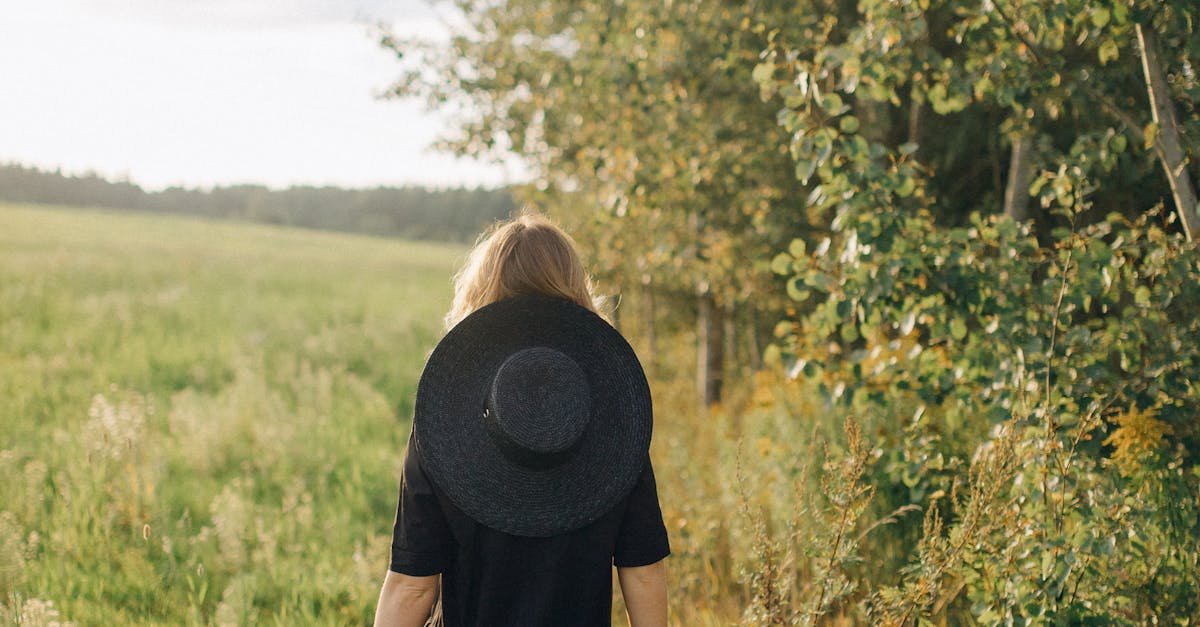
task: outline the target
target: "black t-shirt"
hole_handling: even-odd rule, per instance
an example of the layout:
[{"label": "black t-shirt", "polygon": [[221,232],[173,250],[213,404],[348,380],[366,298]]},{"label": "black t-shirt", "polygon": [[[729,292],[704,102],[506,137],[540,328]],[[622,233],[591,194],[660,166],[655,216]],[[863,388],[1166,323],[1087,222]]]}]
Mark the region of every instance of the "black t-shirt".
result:
[{"label": "black t-shirt", "polygon": [[613,566],[630,567],[652,564],[670,555],[669,545],[658,502],[653,472],[648,460],[632,492],[599,520],[573,532],[545,538],[518,537],[489,528],[474,521],[453,505],[425,473],[415,448],[410,445],[406,453],[393,536],[390,570],[417,577],[442,573],[442,612],[446,627],[475,626],[610,626]]}]

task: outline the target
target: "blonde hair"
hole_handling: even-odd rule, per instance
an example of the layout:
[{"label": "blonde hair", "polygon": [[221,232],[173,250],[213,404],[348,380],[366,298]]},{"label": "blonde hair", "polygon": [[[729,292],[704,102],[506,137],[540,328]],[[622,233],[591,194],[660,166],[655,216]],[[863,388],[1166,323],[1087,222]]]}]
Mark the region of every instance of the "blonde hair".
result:
[{"label": "blonde hair", "polygon": [[598,312],[591,279],[584,267],[571,237],[547,218],[535,212],[525,211],[516,218],[496,224],[481,236],[469,254],[464,265],[454,278],[454,301],[445,318],[446,329],[451,328],[472,312],[490,303],[515,295],[539,294],[567,299],[593,311]]}]

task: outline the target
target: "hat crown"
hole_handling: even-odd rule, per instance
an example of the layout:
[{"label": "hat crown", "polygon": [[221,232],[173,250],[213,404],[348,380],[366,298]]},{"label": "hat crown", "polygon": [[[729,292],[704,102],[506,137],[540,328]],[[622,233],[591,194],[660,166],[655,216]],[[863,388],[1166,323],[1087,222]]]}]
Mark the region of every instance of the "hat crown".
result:
[{"label": "hat crown", "polygon": [[515,352],[506,358],[493,378],[484,418],[487,431],[502,453],[520,465],[535,469],[551,468],[568,459],[580,443],[591,417],[591,392],[586,374],[576,361],[560,351],[545,347],[532,347]]},{"label": "hat crown", "polygon": [[[414,452],[419,451],[424,469],[451,502],[471,518],[489,528],[522,537],[549,537],[578,529],[599,519],[630,493],[647,464],[653,423],[651,394],[641,366],[631,347],[609,323],[592,311],[568,300],[540,295],[521,295],[491,303],[468,315],[446,334],[430,355],[417,388],[413,427]],[[517,391],[541,388],[542,400],[516,402]],[[553,411],[533,411],[534,407],[555,407]],[[549,374],[538,374],[540,363]]]}]

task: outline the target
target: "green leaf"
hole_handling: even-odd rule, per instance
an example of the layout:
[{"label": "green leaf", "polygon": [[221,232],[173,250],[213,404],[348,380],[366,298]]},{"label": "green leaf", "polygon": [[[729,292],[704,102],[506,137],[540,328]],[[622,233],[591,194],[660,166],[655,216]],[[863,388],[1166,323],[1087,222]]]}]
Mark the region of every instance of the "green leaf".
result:
[{"label": "green leaf", "polygon": [[833,279],[826,273],[814,269],[809,272],[807,277],[809,285],[814,289],[824,292],[829,292],[833,284]]},{"label": "green leaf", "polygon": [[842,98],[836,93],[826,93],[822,98],[822,107],[829,115],[839,115],[843,110],[844,104]]},{"label": "green leaf", "polygon": [[1128,13],[1129,9],[1127,5],[1119,2],[1113,4],[1112,15],[1113,21],[1118,25],[1125,24],[1128,20]]},{"label": "green leaf", "polygon": [[1140,305],[1148,305],[1151,297],[1151,290],[1146,286],[1142,285],[1137,287],[1134,294],[1135,302]]},{"label": "green leaf", "polygon": [[1118,59],[1119,55],[1119,49],[1115,41],[1111,39],[1103,41],[1099,49],[1098,54],[1101,65],[1105,65],[1114,60]]},{"label": "green leaf", "polygon": [[839,125],[841,130],[845,133],[856,133],[860,127],[860,122],[855,116],[846,116],[841,119]]},{"label": "green leaf", "polygon": [[933,104],[935,108],[940,107],[944,102],[946,98],[947,92],[946,86],[941,83],[935,83],[930,89],[928,93],[929,101]]},{"label": "green leaf", "polygon": [[770,268],[773,273],[782,275],[787,274],[791,271],[791,267],[792,257],[786,253],[780,253],[773,258]]},{"label": "green leaf", "polygon": [[960,318],[956,318],[951,319],[950,328],[951,336],[956,340],[961,340],[967,335],[967,328],[965,322]]},{"label": "green leaf", "polygon": [[1120,153],[1124,152],[1127,146],[1127,138],[1122,134],[1116,134],[1109,142],[1109,148],[1115,153]]},{"label": "green leaf", "polygon": [[1091,14],[1091,23],[1098,28],[1102,28],[1109,23],[1111,15],[1108,9],[1102,7],[1094,10]]},{"label": "green leaf", "polygon": [[772,79],[775,69],[774,63],[761,63],[756,65],[752,71],[752,78],[757,83],[763,83]]},{"label": "green leaf", "polygon": [[780,348],[774,344],[769,344],[763,352],[763,360],[766,365],[778,365],[781,363],[782,353]]},{"label": "green leaf", "polygon": [[895,190],[898,196],[905,198],[911,196],[915,190],[915,180],[911,177],[904,177],[903,181],[900,184]]},{"label": "green leaf", "polygon": [[950,93],[946,84],[940,83],[936,83],[930,89],[928,94],[930,103],[936,113],[940,115],[944,115],[962,110],[967,105],[967,97],[961,94],[954,94]]},{"label": "green leaf", "polygon": [[792,277],[787,283],[787,292],[789,297],[796,301],[802,302],[808,299],[811,293],[805,286],[800,277]]},{"label": "green leaf", "polygon": [[818,159],[797,159],[795,163],[795,168],[796,178],[803,184],[807,184],[815,172],[819,164]]},{"label": "green leaf", "polygon": [[790,242],[788,252],[791,256],[797,258],[806,257],[806,242],[800,238],[795,238]]}]

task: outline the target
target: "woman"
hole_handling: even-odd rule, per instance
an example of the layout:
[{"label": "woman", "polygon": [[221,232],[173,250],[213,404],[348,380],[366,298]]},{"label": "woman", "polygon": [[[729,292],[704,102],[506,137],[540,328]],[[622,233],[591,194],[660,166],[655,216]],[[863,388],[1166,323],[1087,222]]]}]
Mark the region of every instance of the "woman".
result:
[{"label": "woman", "polygon": [[648,456],[652,420],[649,389],[637,358],[622,337],[596,313],[589,278],[568,235],[541,216],[528,214],[497,226],[477,245],[455,279],[455,298],[445,321],[449,330],[430,356],[418,386],[413,429],[406,452],[393,538],[391,565],[381,591],[375,625],[419,625],[444,620],[446,625],[596,626],[610,624],[612,568],[615,564],[630,623],[633,627],[664,627],[667,614],[664,558],[670,553]]}]

